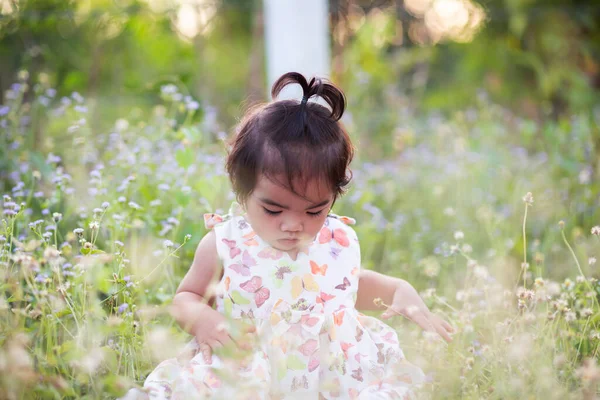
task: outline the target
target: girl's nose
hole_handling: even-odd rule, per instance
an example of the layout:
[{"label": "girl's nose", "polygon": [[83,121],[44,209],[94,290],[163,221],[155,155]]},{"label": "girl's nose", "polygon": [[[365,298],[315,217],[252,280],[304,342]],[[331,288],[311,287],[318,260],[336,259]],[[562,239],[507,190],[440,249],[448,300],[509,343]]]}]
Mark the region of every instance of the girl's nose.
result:
[{"label": "girl's nose", "polygon": [[302,221],[300,218],[293,216],[288,216],[281,224],[280,229],[284,232],[298,232],[302,231],[303,227]]}]

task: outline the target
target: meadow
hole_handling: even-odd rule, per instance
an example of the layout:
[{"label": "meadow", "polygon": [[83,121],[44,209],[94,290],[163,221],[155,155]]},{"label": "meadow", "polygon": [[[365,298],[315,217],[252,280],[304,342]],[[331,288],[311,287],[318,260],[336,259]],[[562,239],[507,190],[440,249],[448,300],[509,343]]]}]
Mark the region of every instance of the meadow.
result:
[{"label": "meadow", "polygon": [[[600,226],[598,166],[600,112],[574,114],[543,123],[518,116],[480,94],[473,107],[449,115],[412,113],[401,96],[385,98],[385,107],[394,125],[385,140],[370,134],[373,116],[359,85],[354,91],[344,122],[355,141],[359,154],[353,165],[354,181],[348,193],[335,205],[335,213],[356,217],[364,267],[406,279],[416,287],[431,309],[443,315],[458,330],[449,346],[401,317],[392,320],[408,358],[423,368],[429,378],[421,393],[431,398],[496,399],[596,399],[599,370],[600,322],[598,263],[600,256]],[[75,93],[63,97],[42,82],[29,89],[27,72],[5,93],[0,112],[2,214],[0,224],[0,398],[115,398],[142,381],[159,361],[176,355],[189,339],[169,316],[168,307],[179,282],[189,266],[196,246],[204,233],[203,212],[225,213],[234,199],[224,169],[225,142],[234,129],[220,127],[206,111],[199,119],[199,103],[176,84],[163,84],[154,107],[130,108],[101,131],[92,125],[92,116],[105,106]]]}]

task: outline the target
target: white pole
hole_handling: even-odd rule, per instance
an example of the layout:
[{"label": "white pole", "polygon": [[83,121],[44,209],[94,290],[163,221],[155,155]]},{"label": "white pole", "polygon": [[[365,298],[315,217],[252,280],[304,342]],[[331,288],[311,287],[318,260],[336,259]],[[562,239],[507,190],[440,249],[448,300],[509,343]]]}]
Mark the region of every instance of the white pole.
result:
[{"label": "white pole", "polygon": [[[270,99],[270,89],[275,80],[283,74],[292,71],[302,73],[308,80],[313,76],[330,77],[329,25],[328,20],[328,0],[264,0],[266,59],[268,85],[267,92]],[[279,99],[290,98],[300,99],[302,95],[299,85],[296,89],[288,87],[280,94]]]}]

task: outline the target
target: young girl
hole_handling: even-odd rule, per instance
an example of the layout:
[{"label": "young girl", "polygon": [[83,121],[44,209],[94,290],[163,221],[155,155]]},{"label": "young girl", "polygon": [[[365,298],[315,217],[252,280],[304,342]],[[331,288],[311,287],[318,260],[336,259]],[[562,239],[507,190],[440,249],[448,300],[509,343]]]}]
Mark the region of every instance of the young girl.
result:
[{"label": "young girl", "polygon": [[[412,286],[405,281],[361,269],[360,249],[351,218],[337,216],[328,212],[351,180],[349,165],[353,155],[353,145],[340,122],[345,106],[344,94],[332,84],[313,78],[309,83],[299,73],[287,73],[271,88],[274,99],[287,84],[300,84],[304,95],[301,101],[291,100],[274,101],[253,110],[242,121],[227,158],[227,169],[240,206],[225,216],[205,214],[206,227],[212,229],[199,243],[192,266],[179,286],[173,302],[173,315],[182,327],[195,337],[192,359],[173,359],[162,362],[147,378],[144,386],[151,399],[225,398],[232,399],[344,399],[409,398],[414,387],[423,381],[423,371],[405,361],[396,332],[378,319],[361,314],[358,310],[378,310],[382,303],[389,306],[382,316],[384,320],[396,314],[405,315],[425,329],[436,332],[449,341],[450,325],[429,311]],[[323,99],[329,108],[308,100],[316,97]]]}]

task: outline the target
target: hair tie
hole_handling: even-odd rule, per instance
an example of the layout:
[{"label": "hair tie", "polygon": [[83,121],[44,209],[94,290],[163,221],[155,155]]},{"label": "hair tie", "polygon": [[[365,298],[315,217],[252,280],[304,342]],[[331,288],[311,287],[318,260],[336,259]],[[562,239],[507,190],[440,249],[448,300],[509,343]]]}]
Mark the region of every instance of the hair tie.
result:
[{"label": "hair tie", "polygon": [[303,96],[301,103],[301,105],[305,105],[307,102],[308,101],[308,97],[307,96]]}]

